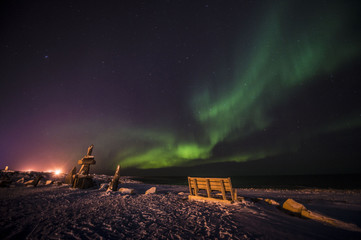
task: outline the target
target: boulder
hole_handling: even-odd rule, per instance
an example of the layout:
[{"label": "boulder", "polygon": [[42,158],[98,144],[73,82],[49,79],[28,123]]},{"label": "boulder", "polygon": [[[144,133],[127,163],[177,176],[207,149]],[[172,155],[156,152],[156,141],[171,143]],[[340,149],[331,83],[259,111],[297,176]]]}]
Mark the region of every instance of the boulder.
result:
[{"label": "boulder", "polygon": [[285,209],[296,214],[305,218],[311,219],[317,221],[332,225],[336,227],[348,230],[353,231],[361,232],[361,229],[356,225],[351,223],[347,223],[339,220],[328,217],[318,213],[313,212],[309,210],[303,205],[299,203],[298,203],[292,199],[288,199],[283,205],[283,209]]},{"label": "boulder", "polygon": [[120,177],[120,165],[118,165],[114,176],[110,184],[109,185],[108,190],[117,191]]},{"label": "boulder", "polygon": [[53,181],[51,180],[47,180],[45,184],[45,185],[49,185],[53,183]]},{"label": "boulder", "polygon": [[146,196],[148,194],[155,194],[157,191],[156,187],[152,187],[145,192]]},{"label": "boulder", "polygon": [[76,167],[74,167],[68,174],[65,178],[65,184],[68,184],[73,185],[74,181],[74,179],[76,172]]},{"label": "boulder", "polygon": [[93,178],[92,177],[87,175],[83,175],[79,174],[80,175],[76,175],[74,182],[73,187],[81,189],[85,189],[90,188],[94,186]]},{"label": "boulder", "polygon": [[62,184],[62,182],[60,181],[54,181],[53,184],[59,186],[63,185]]},{"label": "boulder", "polygon": [[35,180],[30,180],[23,183],[26,185],[33,185],[34,181]]},{"label": "boulder", "polygon": [[104,190],[108,189],[109,184],[107,183],[103,183],[101,184],[100,185],[99,191],[100,190]]},{"label": "boulder", "polygon": [[303,212],[301,211],[307,210],[304,205],[301,204],[297,202],[292,199],[287,199],[283,204],[282,208],[293,213],[301,214]]},{"label": "boulder", "polygon": [[36,187],[39,183],[39,181],[44,177],[41,175],[37,175],[39,176],[36,176],[33,182],[34,187]]},{"label": "boulder", "polygon": [[134,194],[135,192],[135,190],[134,189],[126,188],[119,188],[119,190],[118,191],[123,194]]},{"label": "boulder", "polygon": [[272,199],[265,199],[264,201],[271,205],[279,206],[280,204],[274,200]]},{"label": "boulder", "polygon": [[25,181],[24,177],[18,180],[17,179],[17,183],[24,183]]}]

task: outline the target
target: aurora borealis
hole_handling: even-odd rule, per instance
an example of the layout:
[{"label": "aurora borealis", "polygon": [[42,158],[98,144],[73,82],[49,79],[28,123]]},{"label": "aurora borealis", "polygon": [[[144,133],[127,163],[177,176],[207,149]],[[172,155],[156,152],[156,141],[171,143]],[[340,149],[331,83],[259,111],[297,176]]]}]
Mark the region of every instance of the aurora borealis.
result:
[{"label": "aurora borealis", "polygon": [[360,5],[357,1],[313,1],[307,4],[303,1],[282,2],[276,1],[160,1],[156,3],[133,1],[112,4],[68,1],[52,4],[46,2],[30,3],[25,2],[2,3],[1,12],[1,104],[1,168],[48,170],[60,165],[67,172],[85,152],[88,145],[93,144],[97,163],[95,169],[99,172],[111,170],[119,163],[123,168],[155,169],[171,167],[167,174],[180,174],[176,168],[194,168],[206,172],[210,165],[226,175],[228,170],[222,164],[232,164],[243,173],[252,165],[252,174],[279,173],[360,173],[361,94],[360,67],[361,60]]}]

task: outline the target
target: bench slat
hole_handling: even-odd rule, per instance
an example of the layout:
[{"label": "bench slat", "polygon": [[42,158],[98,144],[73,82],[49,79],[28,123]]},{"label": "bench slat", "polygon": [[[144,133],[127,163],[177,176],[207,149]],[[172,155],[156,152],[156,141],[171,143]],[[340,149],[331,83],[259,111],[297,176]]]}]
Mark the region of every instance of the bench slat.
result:
[{"label": "bench slat", "polygon": [[211,181],[218,181],[222,180],[227,181],[230,179],[228,178],[208,178],[194,177],[190,177],[188,178],[192,180],[195,179],[202,180],[209,179]]},{"label": "bench slat", "polygon": [[[211,183],[199,183],[198,181],[197,185],[199,189],[207,189],[207,185],[209,184],[209,185],[211,189],[220,188],[223,186],[225,186],[226,189],[230,189],[232,188],[230,184],[223,184],[222,186],[222,183],[216,183],[218,184]],[[193,188],[195,188],[196,184],[194,183],[190,183],[190,186]]]}]

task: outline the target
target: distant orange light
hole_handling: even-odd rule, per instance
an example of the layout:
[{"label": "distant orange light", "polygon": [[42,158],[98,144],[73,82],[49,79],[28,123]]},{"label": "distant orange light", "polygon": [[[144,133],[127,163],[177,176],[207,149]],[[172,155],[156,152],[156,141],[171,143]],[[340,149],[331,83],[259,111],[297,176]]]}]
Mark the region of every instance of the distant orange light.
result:
[{"label": "distant orange light", "polygon": [[54,175],[59,175],[61,172],[62,171],[58,169],[57,170],[56,169],[54,173],[56,174]]}]

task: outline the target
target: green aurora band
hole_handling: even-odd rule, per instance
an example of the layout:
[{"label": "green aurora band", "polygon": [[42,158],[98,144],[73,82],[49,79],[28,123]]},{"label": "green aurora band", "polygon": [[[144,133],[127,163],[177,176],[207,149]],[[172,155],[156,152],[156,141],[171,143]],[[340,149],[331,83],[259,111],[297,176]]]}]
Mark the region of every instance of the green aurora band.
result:
[{"label": "green aurora band", "polygon": [[[206,78],[197,80],[204,83],[201,88],[194,90],[189,105],[195,121],[201,129],[201,136],[193,136],[189,133],[188,138],[181,138],[175,130],[169,129],[163,129],[153,130],[130,128],[122,133],[128,137],[123,149],[115,158],[123,167],[156,168],[175,166],[193,165],[203,159],[208,162],[234,161],[238,162],[264,158],[268,156],[276,155],[280,152],[276,144],[271,148],[256,151],[244,149],[238,154],[220,159],[212,157],[212,150],[217,144],[235,137],[241,139],[263,130],[271,125],[273,120],[268,112],[279,103],[286,100],[288,96],[306,85],[312,85],[318,76],[329,75],[356,57],[360,56],[360,48],[359,39],[352,38],[347,36],[348,25],[352,23],[353,11],[339,3],[325,7],[316,7],[308,12],[301,11],[301,17],[297,7],[273,6],[260,25],[252,41],[252,47],[238,54],[234,61],[232,79],[217,79],[218,83],[214,83]],[[343,123],[334,123],[330,122],[328,127],[323,127],[324,131],[330,131],[341,130],[350,126]],[[354,126],[360,126],[359,121],[352,120]],[[219,72],[225,71],[223,67],[219,67]],[[347,37],[347,43],[340,44]],[[225,83],[220,87],[219,82]],[[238,49],[245,49],[243,45]],[[313,130],[309,129],[311,135]],[[293,14],[297,17],[292,18]]]}]

